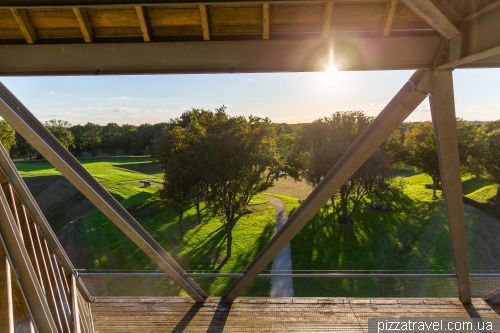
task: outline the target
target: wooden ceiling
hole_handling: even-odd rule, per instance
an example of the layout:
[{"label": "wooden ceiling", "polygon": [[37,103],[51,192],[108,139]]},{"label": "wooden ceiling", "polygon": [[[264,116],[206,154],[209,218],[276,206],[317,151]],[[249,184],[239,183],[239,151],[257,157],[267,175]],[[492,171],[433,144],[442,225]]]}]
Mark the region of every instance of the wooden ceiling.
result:
[{"label": "wooden ceiling", "polygon": [[301,3],[242,4],[238,3],[231,4],[197,5],[109,6],[69,8],[53,7],[0,9],[0,39],[25,39],[28,43],[37,42],[45,42],[49,39],[61,37],[83,39],[90,43],[97,37],[119,37],[142,36],[145,42],[164,36],[182,36],[189,40],[197,38],[208,40],[217,35],[231,35],[248,39],[250,34],[255,38],[266,38],[270,35],[288,34],[300,38],[305,35],[316,37],[328,37],[329,33],[342,32],[370,32],[382,35],[398,32],[411,32],[415,34],[429,34],[435,30],[403,3],[395,1],[383,1],[363,3],[354,1],[338,3],[305,2]]}]

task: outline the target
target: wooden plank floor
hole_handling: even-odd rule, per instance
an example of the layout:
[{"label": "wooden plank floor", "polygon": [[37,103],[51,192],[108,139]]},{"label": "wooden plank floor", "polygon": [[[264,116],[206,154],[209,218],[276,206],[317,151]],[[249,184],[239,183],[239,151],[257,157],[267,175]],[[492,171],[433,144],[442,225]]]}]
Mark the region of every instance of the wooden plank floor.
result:
[{"label": "wooden plank floor", "polygon": [[205,304],[197,304],[188,298],[176,297],[167,299],[137,298],[98,298],[91,306],[96,333],[115,332],[138,332],[142,333],[155,332],[361,332],[367,332],[367,318],[420,318],[424,317],[465,318],[500,318],[500,306],[489,304],[481,299],[474,299],[471,305],[465,307],[456,299],[432,298],[367,299],[363,298],[239,298],[231,305],[221,303],[219,298],[210,298]]}]

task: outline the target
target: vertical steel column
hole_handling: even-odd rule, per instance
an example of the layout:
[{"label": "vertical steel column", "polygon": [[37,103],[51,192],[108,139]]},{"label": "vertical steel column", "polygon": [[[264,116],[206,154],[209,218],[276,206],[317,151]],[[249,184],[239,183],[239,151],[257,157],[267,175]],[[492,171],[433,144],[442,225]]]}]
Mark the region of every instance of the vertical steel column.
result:
[{"label": "vertical steel column", "polygon": [[434,70],[432,89],[429,96],[432,117],[434,124],[442,185],[448,223],[453,260],[457,277],[459,297],[462,303],[471,303],[471,296],[467,250],[464,211],[462,193],[458,143],[454,98],[452,70],[447,70]]}]

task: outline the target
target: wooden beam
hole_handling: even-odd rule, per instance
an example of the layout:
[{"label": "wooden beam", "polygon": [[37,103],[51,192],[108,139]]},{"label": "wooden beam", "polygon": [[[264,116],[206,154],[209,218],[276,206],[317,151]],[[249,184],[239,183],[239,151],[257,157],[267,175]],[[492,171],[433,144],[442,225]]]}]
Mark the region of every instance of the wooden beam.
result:
[{"label": "wooden beam", "polygon": [[387,38],[390,34],[391,29],[394,18],[398,3],[398,0],[389,0],[387,4],[388,7],[387,14],[383,31],[383,36]]},{"label": "wooden beam", "polygon": [[149,25],[147,14],[146,12],[145,14],[145,8],[141,6],[135,6],[135,7],[139,21],[144,41],[146,42],[150,42],[151,40],[151,29]]},{"label": "wooden beam", "polygon": [[35,43],[38,38],[38,35],[29,17],[24,9],[18,9],[12,8],[11,11],[15,18],[26,40],[29,44]]},{"label": "wooden beam", "polygon": [[76,282],[76,278],[74,274],[72,274],[71,277],[72,303],[73,315],[74,333],[81,333],[80,320],[79,316],[78,295],[78,291]]},{"label": "wooden beam", "polygon": [[263,6],[263,39],[267,40],[268,38],[269,40],[270,24],[270,3],[264,3]]},{"label": "wooden beam", "polygon": [[203,34],[203,38],[205,41],[209,41],[210,39],[210,35],[208,19],[207,12],[207,6],[205,5],[199,5],[201,17],[202,29]]},{"label": "wooden beam", "polygon": [[331,23],[332,14],[334,5],[334,2],[326,2],[324,5],[322,27],[322,38],[325,39],[329,38]]},{"label": "wooden beam", "polygon": [[[0,251],[3,255],[0,259],[0,315],[0,333],[14,333],[13,301],[12,294],[12,285],[11,268],[10,263],[8,259],[5,255],[5,251]],[[3,245],[0,241],[0,246],[3,250]]]},{"label": "wooden beam", "polygon": [[401,0],[405,4],[431,26],[443,36],[448,39],[460,34],[460,32],[456,25],[461,19],[461,18],[451,6],[447,0]]},{"label": "wooden beam", "polygon": [[432,117],[434,125],[444,199],[445,203],[453,260],[457,277],[459,296],[461,302],[467,304],[471,302],[471,291],[470,287],[465,224],[465,216],[463,204],[458,140],[454,99],[452,71],[435,71],[432,80],[432,89],[429,96]]},{"label": "wooden beam", "polygon": [[420,104],[427,97],[431,82],[432,72],[425,70],[418,70],[359,137],[342,157],[294,212],[287,221],[243,272],[246,276],[236,280],[222,296],[227,303],[233,302],[258,275],[331,198],[352,175],[380,146],[403,122]]},{"label": "wooden beam", "polygon": [[87,13],[85,9],[81,8],[73,8],[74,13],[78,22],[83,36],[86,43],[90,43],[93,41],[94,37],[94,32],[90,22],[90,20]]}]

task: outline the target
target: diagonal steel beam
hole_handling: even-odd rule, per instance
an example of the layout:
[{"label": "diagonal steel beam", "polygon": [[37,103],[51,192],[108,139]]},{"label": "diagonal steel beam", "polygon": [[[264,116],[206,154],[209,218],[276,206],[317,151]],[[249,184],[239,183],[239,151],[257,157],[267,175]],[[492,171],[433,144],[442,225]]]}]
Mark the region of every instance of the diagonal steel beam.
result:
[{"label": "diagonal steel beam", "polygon": [[181,275],[185,272],[180,266],[154,239],[84,167],[79,162],[72,154],[67,151],[64,147],[4,85],[0,83],[0,116],[16,130],[57,169],[85,196],[157,264],[162,270],[197,302],[204,302],[208,295],[190,278],[185,278]]},{"label": "diagonal steel beam", "polygon": [[241,293],[308,222],[339,189],[349,178],[380,146],[403,122],[428,95],[431,85],[432,71],[426,70],[418,70],[402,88],[362,134],[305,200],[244,271],[245,276],[235,281],[223,295],[224,300],[229,303],[233,302]]},{"label": "diagonal steel beam", "polygon": [[[0,241],[4,246],[16,275],[31,316],[34,322],[38,332],[58,332],[57,328],[52,316],[47,302],[25,247],[16,222],[13,216],[4,192],[0,188]],[[5,323],[0,323],[1,326]]]},{"label": "diagonal steel beam", "polygon": [[[2,144],[0,142],[0,168],[8,179],[12,187],[22,202],[31,217],[39,227],[45,239],[48,243],[51,249],[55,254],[67,273],[71,275],[75,272],[74,268],[69,258],[48,223],[45,217],[16,168]],[[80,280],[77,280],[77,285],[80,291],[87,302],[90,302],[90,300],[88,292]]]}]

